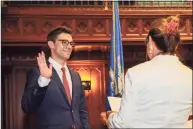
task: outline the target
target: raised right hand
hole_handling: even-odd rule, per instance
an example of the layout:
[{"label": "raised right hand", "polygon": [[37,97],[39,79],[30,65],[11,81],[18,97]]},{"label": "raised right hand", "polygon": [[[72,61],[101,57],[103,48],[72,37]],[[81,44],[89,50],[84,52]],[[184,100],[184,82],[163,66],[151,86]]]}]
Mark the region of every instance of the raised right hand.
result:
[{"label": "raised right hand", "polygon": [[49,79],[52,75],[52,66],[50,63],[49,69],[46,62],[44,51],[43,53],[43,51],[40,53],[38,53],[37,61],[39,68],[41,76],[42,76]]}]

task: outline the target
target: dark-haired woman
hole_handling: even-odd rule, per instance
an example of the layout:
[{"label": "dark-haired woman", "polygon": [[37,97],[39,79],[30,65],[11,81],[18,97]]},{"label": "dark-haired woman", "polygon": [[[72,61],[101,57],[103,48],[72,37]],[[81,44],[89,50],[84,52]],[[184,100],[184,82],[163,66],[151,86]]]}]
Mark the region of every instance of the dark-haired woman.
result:
[{"label": "dark-haired woman", "polygon": [[150,60],[146,62],[133,67],[128,70],[125,77],[125,85],[122,98],[120,110],[116,113],[112,112],[108,112],[107,115],[108,121],[107,121],[110,128],[185,128],[185,125],[192,110],[192,70],[187,67],[181,63],[179,59],[176,55],[176,50],[180,41],[180,35],[178,31],[179,22],[179,18],[175,16],[172,16],[165,19],[160,19],[153,22],[147,37],[146,43],[147,47],[147,54]]}]

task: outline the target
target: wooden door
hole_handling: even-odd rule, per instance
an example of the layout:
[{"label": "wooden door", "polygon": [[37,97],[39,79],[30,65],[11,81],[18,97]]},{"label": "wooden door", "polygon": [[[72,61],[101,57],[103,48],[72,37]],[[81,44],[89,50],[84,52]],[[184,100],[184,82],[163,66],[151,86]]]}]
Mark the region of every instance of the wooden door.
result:
[{"label": "wooden door", "polygon": [[103,126],[101,122],[100,121],[100,113],[103,111],[105,111],[105,99],[106,91],[105,84],[106,86],[105,75],[105,63],[102,61],[84,61],[78,62],[80,61],[76,61],[74,62],[70,62],[68,63],[72,69],[76,71],[80,74],[82,82],[83,81],[91,81],[91,90],[85,90],[86,102],[87,109],[89,113],[89,118],[90,124],[92,129],[101,129]]}]

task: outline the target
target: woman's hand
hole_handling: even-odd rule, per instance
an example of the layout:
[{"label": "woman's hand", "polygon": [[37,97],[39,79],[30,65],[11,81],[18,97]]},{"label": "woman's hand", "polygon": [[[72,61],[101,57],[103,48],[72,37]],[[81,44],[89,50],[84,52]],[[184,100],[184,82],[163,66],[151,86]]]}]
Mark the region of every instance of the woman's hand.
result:
[{"label": "woman's hand", "polygon": [[109,128],[108,120],[108,116],[109,118],[110,114],[114,113],[113,114],[117,113],[114,111],[109,111],[105,112],[101,112],[100,114],[100,118],[101,122]]},{"label": "woman's hand", "polygon": [[100,115],[100,119],[103,124],[106,125],[107,119],[107,112],[101,112]]}]

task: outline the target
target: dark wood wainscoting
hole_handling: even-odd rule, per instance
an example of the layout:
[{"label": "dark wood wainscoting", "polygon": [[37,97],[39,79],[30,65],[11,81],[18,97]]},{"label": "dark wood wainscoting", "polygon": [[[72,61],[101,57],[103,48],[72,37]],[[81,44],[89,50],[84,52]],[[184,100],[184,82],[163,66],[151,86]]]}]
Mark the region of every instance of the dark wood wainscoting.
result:
[{"label": "dark wood wainscoting", "polygon": [[[37,66],[35,57],[40,50],[40,47],[9,47],[2,47],[2,94],[2,129],[36,129],[36,123],[35,118],[37,117],[33,114],[29,115],[24,114],[21,109],[21,100],[24,89],[26,79],[26,75],[29,70],[33,67]],[[82,80],[91,80],[91,91],[85,91],[86,99],[86,103],[89,113],[89,118],[91,126],[95,129],[102,128],[102,125],[99,119],[100,112],[105,110],[105,103],[106,89],[108,77],[109,59],[109,49],[101,49],[101,50],[97,48],[97,50],[93,49],[90,52],[89,49],[80,50],[82,49],[75,50],[72,56],[71,60],[68,61],[69,66],[80,74]],[[146,60],[145,51],[145,45],[127,45],[123,47],[124,53],[124,61],[125,73],[128,68],[143,62]],[[192,44],[184,44],[180,46],[179,52],[182,58],[183,63],[192,68],[193,67],[192,54]]]},{"label": "dark wood wainscoting", "polygon": [[[36,129],[36,118],[34,114],[28,115],[23,113],[21,109],[21,100],[25,85],[26,77],[27,72],[32,68],[37,66],[35,61],[31,62],[25,62],[13,62],[8,64],[4,64],[2,68],[2,87],[3,97],[2,95],[3,103],[3,109],[4,129]],[[105,98],[106,94],[105,93],[106,89],[105,87],[106,83],[105,74],[105,61],[70,61],[69,63],[68,61],[69,66],[80,74],[82,80],[90,80],[91,82],[91,89],[92,90],[88,91],[85,90],[87,108],[89,112],[89,118],[92,128],[102,128],[102,124],[100,121],[100,112],[104,111],[105,109]]]}]

